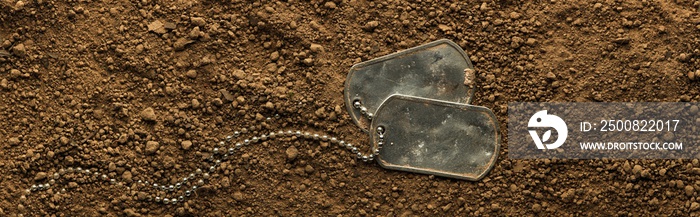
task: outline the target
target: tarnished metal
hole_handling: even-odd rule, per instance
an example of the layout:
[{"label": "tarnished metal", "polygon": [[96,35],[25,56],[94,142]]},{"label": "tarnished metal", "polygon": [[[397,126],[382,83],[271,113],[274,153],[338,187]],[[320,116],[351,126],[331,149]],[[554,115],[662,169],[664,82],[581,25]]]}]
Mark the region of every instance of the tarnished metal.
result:
[{"label": "tarnished metal", "polygon": [[392,95],[379,107],[376,116],[371,125],[370,136],[374,148],[378,147],[378,133],[376,129],[381,126],[384,130],[384,142],[377,160],[380,165],[385,168],[476,181],[484,177],[494,165],[498,156],[500,145],[500,133],[497,120],[489,108],[403,95]]},{"label": "tarnished metal", "polygon": [[353,102],[360,100],[369,113],[376,113],[378,108],[390,95],[401,94],[460,103],[469,104],[474,93],[474,80],[465,80],[471,75],[465,75],[466,72],[473,72],[473,66],[465,52],[460,47],[450,40],[443,39],[354,65],[351,69],[346,80],[344,94],[347,109],[353,120],[361,129],[367,130],[370,121],[363,117],[360,110],[353,107]]}]

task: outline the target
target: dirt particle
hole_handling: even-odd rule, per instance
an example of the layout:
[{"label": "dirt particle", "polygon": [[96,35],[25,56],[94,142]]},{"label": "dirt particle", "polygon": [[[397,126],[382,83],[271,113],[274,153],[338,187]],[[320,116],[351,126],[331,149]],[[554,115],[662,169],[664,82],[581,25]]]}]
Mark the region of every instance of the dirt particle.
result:
[{"label": "dirt particle", "polygon": [[482,11],[484,11],[488,10],[488,6],[486,2],[484,2],[480,5],[479,9]]},{"label": "dirt particle", "polygon": [[366,31],[374,31],[380,24],[380,22],[378,21],[370,21],[365,24],[363,29]]},{"label": "dirt particle", "polygon": [[613,44],[614,43],[621,45],[626,45],[630,43],[631,39],[626,37],[620,37],[622,38],[617,38],[613,40]]},{"label": "dirt particle", "polygon": [[200,27],[204,27],[206,24],[206,22],[204,18],[200,17],[192,17],[190,20],[192,23]]},{"label": "dirt particle", "polygon": [[319,44],[315,44],[313,42],[310,46],[310,50],[314,53],[320,53],[325,51],[323,46]]},{"label": "dirt particle", "polygon": [[126,214],[126,216],[131,217],[139,217],[142,215],[140,214],[133,209],[129,208],[124,210],[124,214]]},{"label": "dirt particle", "polygon": [[683,53],[679,54],[677,58],[678,58],[678,61],[682,62],[686,62],[690,59],[690,55],[686,53]]},{"label": "dirt particle", "polygon": [[147,25],[148,31],[153,32],[159,34],[163,34],[167,33],[167,29],[166,31],[164,24],[161,21],[157,20],[154,21]]},{"label": "dirt particle", "polygon": [[195,108],[196,109],[201,107],[201,102],[200,104],[199,100],[195,99],[193,99],[192,98],[191,103],[192,108]]},{"label": "dirt particle", "polygon": [[194,42],[194,41],[188,39],[183,37],[184,38],[180,38],[173,43],[173,47],[176,51],[180,51],[184,50],[186,46]]},{"label": "dirt particle", "polygon": [[270,60],[273,61],[277,61],[279,59],[280,55],[278,51],[276,51],[270,54]]},{"label": "dirt particle", "polygon": [[516,20],[520,18],[521,16],[521,14],[517,12],[511,12],[509,15],[510,18],[514,20]]},{"label": "dirt particle", "polygon": [[156,153],[160,146],[158,142],[154,141],[149,141],[146,143],[146,147],[145,152],[147,155],[151,155]]},{"label": "dirt particle", "polygon": [[541,210],[541,205],[536,203],[532,205],[532,210],[535,212],[540,212]]},{"label": "dirt particle", "polygon": [[65,145],[69,144],[70,140],[66,137],[62,136],[59,140],[61,141],[59,142],[63,145]]},{"label": "dirt particle", "polygon": [[132,173],[129,171],[125,171],[122,175],[122,179],[130,183],[131,181],[132,183]]},{"label": "dirt particle", "polygon": [[243,193],[239,192],[241,191],[237,191],[233,193],[233,197],[236,201],[240,202],[244,201],[244,197]]},{"label": "dirt particle", "polygon": [[595,3],[593,7],[595,9],[600,9],[602,7],[602,3]]},{"label": "dirt particle", "polygon": [[297,148],[293,146],[287,148],[285,152],[286,153],[287,159],[288,161],[292,161],[296,159],[298,156],[299,152]]},{"label": "dirt particle", "polygon": [[212,100],[212,104],[218,107],[218,106],[222,106],[223,105],[223,101],[219,98],[215,98],[213,99]]},{"label": "dirt particle", "polygon": [[26,56],[26,52],[27,52],[25,47],[24,44],[20,44],[22,43],[15,45],[12,49],[13,54],[15,54],[17,56],[22,57]]},{"label": "dirt particle", "polygon": [[20,70],[15,69],[11,69],[10,72],[10,76],[13,78],[17,78],[21,76],[22,74]]},{"label": "dirt particle", "polygon": [[192,142],[188,140],[184,140],[186,141],[182,141],[181,144],[182,149],[187,150],[189,150],[191,148],[192,144]]},{"label": "dirt particle", "polygon": [[189,32],[188,37],[189,38],[193,40],[194,40],[198,38],[202,35],[202,31],[201,33],[199,26],[195,27]]},{"label": "dirt particle", "polygon": [[234,78],[238,79],[241,80],[239,79],[244,79],[246,74],[245,73],[243,70],[239,69],[235,69],[232,74]]},{"label": "dirt particle", "polygon": [[164,24],[164,28],[168,30],[172,30],[176,28],[178,26],[175,23],[171,22],[165,22]]},{"label": "dirt particle", "polygon": [[4,89],[8,89],[9,86],[8,81],[9,80],[2,78],[4,79],[0,80],[0,88]]},{"label": "dirt particle", "polygon": [[331,1],[329,1],[325,3],[324,6],[329,9],[334,10],[332,9],[336,9],[337,5],[333,2]]},{"label": "dirt particle", "polygon": [[549,72],[546,74],[546,78],[550,80],[555,80],[556,78],[556,74],[553,73],[553,72]]},{"label": "dirt particle", "polygon": [[314,62],[312,58],[305,58],[302,62],[307,66],[312,66]]},{"label": "dirt particle", "polygon": [[186,76],[192,79],[195,79],[197,76],[197,71],[195,70],[189,70],[186,72]]},{"label": "dirt particle", "polygon": [[442,24],[439,24],[438,26],[438,30],[439,29],[443,32],[448,32],[452,30],[452,28],[450,26]]},{"label": "dirt particle", "polygon": [[518,48],[523,44],[524,40],[521,38],[517,36],[515,36],[511,38],[511,48]]},{"label": "dirt particle", "polygon": [[635,165],[632,170],[632,173],[636,175],[639,175],[643,169],[642,166],[638,165]]},{"label": "dirt particle", "polygon": [[156,121],[157,118],[153,108],[151,107],[149,107],[141,111],[140,116],[143,120],[148,121]]},{"label": "dirt particle", "polygon": [[235,98],[234,97],[231,93],[224,89],[223,89],[219,90],[219,91],[225,102],[229,103],[233,101],[234,101]]},{"label": "dirt particle", "polygon": [[525,42],[526,44],[531,46],[537,43],[537,40],[533,38],[528,38],[526,42]]},{"label": "dirt particle", "polygon": [[306,168],[305,166],[304,171],[308,174],[310,174],[314,172],[315,171],[313,167],[310,165],[306,165]]},{"label": "dirt particle", "polygon": [[686,195],[688,196],[692,196],[693,195],[695,190],[693,186],[689,185],[685,186],[684,190]]},{"label": "dirt particle", "polygon": [[8,142],[11,146],[15,146],[19,144],[20,142],[19,138],[17,137],[11,137],[8,141]]},{"label": "dirt particle", "polygon": [[37,181],[45,179],[47,177],[47,173],[45,172],[38,172],[35,176],[34,180]]},{"label": "dirt particle", "polygon": [[268,101],[264,106],[264,108],[265,108],[269,110],[274,110],[275,108],[274,104],[273,103]]},{"label": "dirt particle", "polygon": [[696,202],[692,202],[690,206],[690,211],[698,211],[696,210],[700,209],[700,203]]},{"label": "dirt particle", "polygon": [[127,134],[124,134],[120,135],[120,136],[117,141],[120,144],[124,144],[128,141],[128,137],[129,138]]}]

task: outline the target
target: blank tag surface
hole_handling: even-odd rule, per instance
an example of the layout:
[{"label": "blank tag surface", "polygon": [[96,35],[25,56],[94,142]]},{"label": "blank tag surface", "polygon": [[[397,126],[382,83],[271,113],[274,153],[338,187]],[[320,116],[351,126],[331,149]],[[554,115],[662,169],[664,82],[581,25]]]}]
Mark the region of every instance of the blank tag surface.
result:
[{"label": "blank tag surface", "polygon": [[465,85],[465,69],[470,69],[473,73],[473,66],[465,52],[460,47],[450,40],[443,39],[357,64],[351,68],[345,83],[344,95],[346,107],[354,122],[362,129],[366,131],[371,121],[363,117],[358,109],[353,107],[354,101],[359,100],[369,113],[375,114],[381,103],[393,94],[401,94],[466,104],[470,104],[474,91],[469,85]]},{"label": "blank tag surface", "polygon": [[378,163],[385,168],[469,180],[479,180],[487,174],[496,162],[500,146],[500,133],[497,120],[491,110],[484,107],[435,100],[402,95],[392,95],[380,106],[370,129],[370,136],[374,149],[378,146],[378,138],[377,127],[382,126],[384,130],[384,143],[377,158]]}]

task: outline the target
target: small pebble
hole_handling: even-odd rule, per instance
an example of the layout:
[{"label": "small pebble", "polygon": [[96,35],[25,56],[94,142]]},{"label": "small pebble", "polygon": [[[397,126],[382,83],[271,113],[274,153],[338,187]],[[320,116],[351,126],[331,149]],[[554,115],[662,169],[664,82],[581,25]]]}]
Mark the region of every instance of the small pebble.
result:
[{"label": "small pebble", "polygon": [[323,5],[327,8],[332,10],[336,8],[337,6],[334,2],[330,1],[327,2]]},{"label": "small pebble", "polygon": [[200,27],[204,27],[206,24],[206,20],[205,22],[204,18],[198,17],[192,17],[190,20],[192,23]]},{"label": "small pebble", "polygon": [[192,144],[192,142],[188,140],[181,142],[181,145],[182,149],[187,150],[189,150],[191,148]]},{"label": "small pebble", "polygon": [[318,44],[311,44],[310,46],[310,50],[314,53],[319,53],[324,52],[324,47],[322,45]]},{"label": "small pebble", "polygon": [[140,116],[143,120],[148,121],[156,121],[156,115],[153,108],[149,107],[145,109],[140,113]]},{"label": "small pebble", "polygon": [[552,80],[556,79],[556,75],[552,72],[548,72],[546,75],[546,78]]},{"label": "small pebble", "polygon": [[270,60],[272,61],[276,61],[278,60],[280,56],[278,51],[276,51],[270,54]]},{"label": "small pebble", "polygon": [[192,107],[195,108],[200,108],[201,104],[197,99],[192,99],[191,104]]},{"label": "small pebble", "polygon": [[186,76],[192,79],[196,78],[197,76],[197,71],[195,70],[189,70],[186,72]]},{"label": "small pebble", "polygon": [[20,43],[20,44],[15,45],[12,49],[13,54],[14,54],[20,57],[24,57],[26,54],[26,49],[24,45]]},{"label": "small pebble", "polygon": [[17,137],[13,137],[8,140],[8,141],[11,146],[14,146],[19,144],[20,142],[19,138]]},{"label": "small pebble", "polygon": [[511,12],[509,15],[511,19],[516,20],[520,18],[521,17],[520,13],[515,12]]},{"label": "small pebble", "polygon": [[122,175],[122,179],[128,182],[132,182],[132,173],[129,171],[125,171]]},{"label": "small pebble", "polygon": [[240,202],[244,200],[243,194],[241,192],[237,191],[238,192],[234,192],[233,195],[234,200],[238,201]]},{"label": "small pebble", "polygon": [[687,75],[689,79],[689,80],[693,81],[696,80],[698,74],[697,72],[699,71],[691,71],[687,73]]},{"label": "small pebble", "polygon": [[287,148],[285,152],[287,156],[287,160],[292,161],[296,159],[299,153],[298,149],[296,147],[292,146],[288,148]]},{"label": "small pebble", "polygon": [[370,21],[369,23],[368,21],[364,27],[365,30],[368,31],[372,31],[377,28],[380,24],[380,22],[378,21]]},{"label": "small pebble", "polygon": [[687,185],[686,187],[685,185],[684,191],[685,189],[685,194],[688,196],[692,196],[694,193],[694,189],[691,185]]},{"label": "small pebble", "polygon": [[306,173],[310,174],[314,172],[314,168],[310,165],[306,165],[305,169],[304,170]]},{"label": "small pebble", "polygon": [[639,165],[635,165],[632,170],[632,173],[636,175],[639,175],[641,172],[643,168]]},{"label": "small pebble", "polygon": [[38,172],[35,177],[34,180],[37,181],[45,179],[47,177],[47,173],[43,172]]},{"label": "small pebble", "polygon": [[190,40],[186,38],[180,38],[173,43],[173,47],[176,51],[180,51],[184,50],[186,46],[194,42],[195,41]]},{"label": "small pebble", "polygon": [[150,155],[156,153],[156,152],[159,148],[160,147],[158,142],[154,141],[148,141],[146,144],[146,150],[145,148],[146,154]]}]

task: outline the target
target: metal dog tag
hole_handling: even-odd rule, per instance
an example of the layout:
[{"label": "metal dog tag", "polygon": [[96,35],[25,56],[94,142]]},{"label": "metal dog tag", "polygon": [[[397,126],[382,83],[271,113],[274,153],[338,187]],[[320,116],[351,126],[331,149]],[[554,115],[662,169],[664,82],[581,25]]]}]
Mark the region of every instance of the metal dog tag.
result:
[{"label": "metal dog tag", "polygon": [[[392,95],[379,107],[375,119],[371,122],[370,139],[373,145],[373,150],[381,146],[377,160],[380,165],[385,168],[475,181],[483,178],[495,164],[499,152],[500,142],[500,133],[497,120],[492,112],[487,108],[483,107],[402,95]],[[384,139],[382,145],[378,144],[380,132]],[[379,126],[383,131],[378,131]]]},{"label": "metal dog tag", "polygon": [[362,112],[352,104],[359,101],[365,107],[368,114],[375,114],[380,105],[391,95],[396,94],[408,95],[466,104],[470,103],[475,90],[469,84],[474,81],[464,76],[470,76],[473,71],[473,66],[465,52],[460,47],[450,40],[443,39],[354,65],[350,70],[346,81],[344,90],[346,107],[354,122],[362,129],[366,131],[371,121],[363,117]]}]

